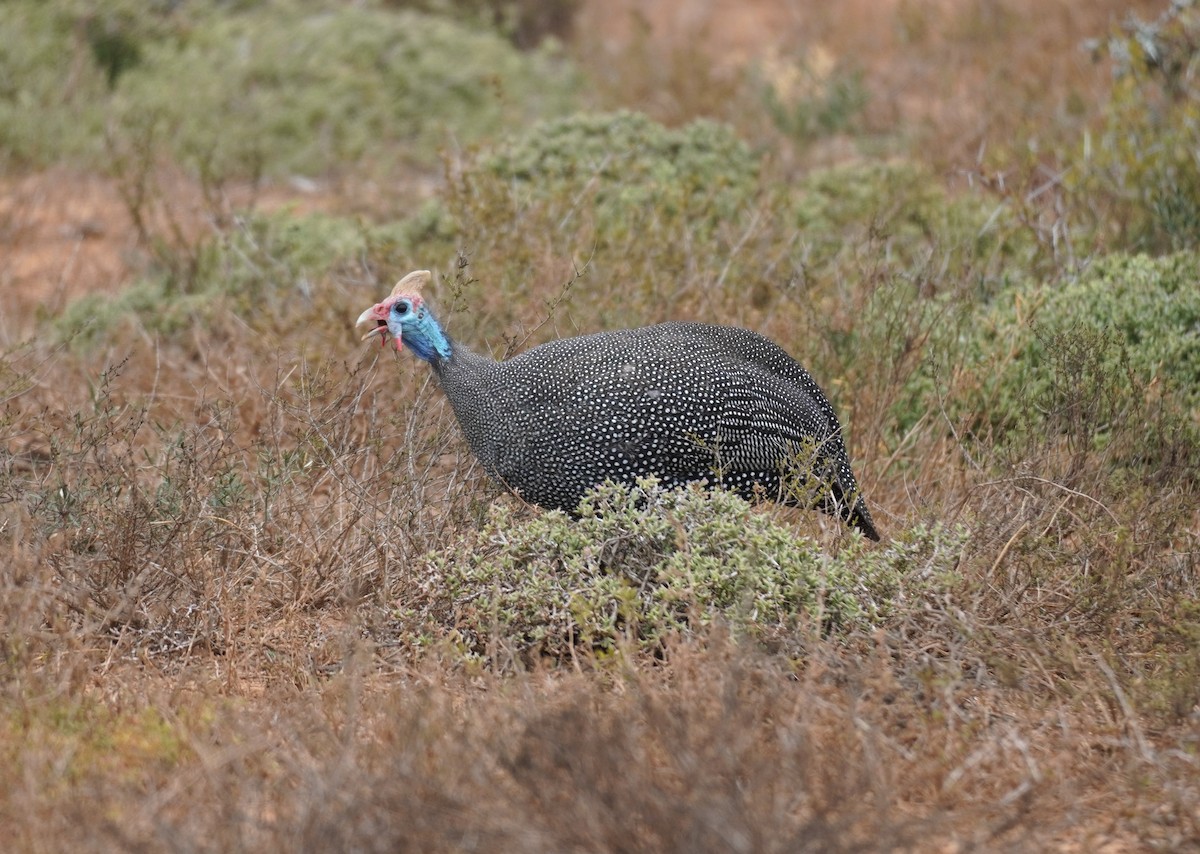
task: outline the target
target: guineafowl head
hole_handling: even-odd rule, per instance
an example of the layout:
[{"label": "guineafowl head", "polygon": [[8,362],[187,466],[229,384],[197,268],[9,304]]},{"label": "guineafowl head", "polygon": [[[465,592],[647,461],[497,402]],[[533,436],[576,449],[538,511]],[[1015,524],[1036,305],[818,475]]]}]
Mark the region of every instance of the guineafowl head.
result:
[{"label": "guineafowl head", "polygon": [[432,314],[419,290],[432,278],[430,271],[420,270],[408,274],[396,284],[389,297],[363,312],[356,321],[356,327],[370,327],[362,340],[378,335],[382,347],[391,336],[397,352],[406,345],[415,355],[428,362],[451,358],[451,343]]}]

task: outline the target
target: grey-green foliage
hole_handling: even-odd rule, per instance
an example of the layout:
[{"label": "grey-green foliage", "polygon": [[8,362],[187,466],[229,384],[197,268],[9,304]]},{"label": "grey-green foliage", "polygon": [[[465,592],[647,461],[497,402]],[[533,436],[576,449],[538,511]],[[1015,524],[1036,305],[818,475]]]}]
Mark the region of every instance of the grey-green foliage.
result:
[{"label": "grey-green foliage", "polygon": [[73,32],[73,17],[63,4],[11,1],[0,3],[0,166],[5,160],[38,164],[60,157],[99,153],[102,147],[102,113],[99,106],[108,96],[105,77],[97,61]]},{"label": "grey-green foliage", "polygon": [[564,109],[571,103],[575,78],[563,62],[545,53],[521,54],[497,34],[467,29],[450,20],[416,13],[352,6],[313,12],[310,5],[272,3],[245,13],[214,16],[180,42],[149,45],[143,62],[122,79],[115,120],[123,126],[158,125],[157,132],[180,158],[220,175],[323,173],[365,161],[367,166],[396,161],[432,165],[439,147],[478,139]]},{"label": "grey-green foliage", "polygon": [[415,633],[455,640],[469,657],[535,653],[559,660],[575,655],[605,654],[624,644],[652,651],[667,637],[723,620],[738,634],[785,647],[798,645],[804,626],[838,632],[875,625],[894,611],[901,600],[938,583],[956,566],[965,535],[962,531],[938,526],[913,528],[883,548],[868,546],[858,535],[836,556],[825,555],[817,544],[755,510],[732,493],[689,489],[666,491],[649,479],[633,489],[605,484],[583,500],[577,520],[557,510],[521,521],[505,505],[495,507],[486,525],[455,551],[430,555],[420,598],[408,609],[405,620]]},{"label": "grey-green foliage", "polygon": [[1185,407],[1200,407],[1200,287],[1200,257],[1192,251],[1161,257],[1119,254],[1102,258],[1076,278],[1035,287],[1015,287],[998,298],[975,326],[976,339],[968,342],[964,354],[979,370],[981,390],[992,388],[991,396],[999,405],[988,419],[995,423],[1014,419],[1020,411],[1019,401],[1044,397],[1053,381],[1054,355],[1072,338],[1089,337],[1099,350],[1094,359],[1095,371],[1131,372],[1125,383],[1126,395],[1138,393],[1158,381]]},{"label": "grey-green foliage", "polygon": [[475,166],[480,177],[489,176],[510,188],[518,204],[554,202],[569,205],[584,205],[594,210],[601,240],[607,231],[636,231],[657,220],[685,220],[701,230],[709,230],[720,222],[734,218],[752,196],[757,184],[758,160],[729,127],[702,119],[677,129],[668,128],[639,113],[619,112],[610,114],[582,114],[541,123],[484,153]]},{"label": "grey-green foliage", "polygon": [[1091,449],[1110,447],[1115,455],[1113,462],[1173,468],[1182,446],[1200,447],[1200,425],[1194,417],[1200,405],[1200,255],[1191,251],[1160,257],[1119,254],[1103,258],[1072,279],[1041,284],[1025,282],[1011,286],[988,305],[979,307],[967,323],[958,317],[953,334],[939,338],[940,349],[909,381],[912,402],[919,396],[926,408],[944,407],[947,417],[966,431],[998,440],[1044,438],[1061,433]]},{"label": "grey-green foliage", "polygon": [[123,322],[134,320],[150,331],[172,333],[199,319],[208,318],[218,305],[231,309],[256,328],[275,322],[290,323],[314,309],[320,294],[329,292],[324,281],[342,269],[361,276],[364,257],[384,267],[408,240],[403,224],[372,226],[352,219],[322,214],[298,215],[286,211],[245,216],[227,231],[219,233],[198,249],[195,270],[189,275],[160,272],[150,273],[113,299],[100,302],[86,297],[71,305],[57,323],[63,335],[78,343],[104,338]]},{"label": "grey-green foliage", "polygon": [[454,20],[367,4],[323,4],[309,0],[275,0],[237,5],[201,0],[178,8],[145,0],[120,0],[98,5],[88,0],[7,0],[0,9],[0,156],[42,164],[64,158],[103,159],[107,137],[123,158],[167,154],[212,180],[378,168],[397,163],[433,166],[440,146],[474,141],[570,108],[578,80],[566,61],[546,51],[523,54],[496,33],[462,26]]},{"label": "grey-green foliage", "polygon": [[878,244],[872,247],[877,263],[904,268],[934,252],[944,258],[944,276],[959,274],[970,265],[983,275],[994,272],[996,261],[1027,257],[1032,248],[1027,234],[1017,229],[1001,209],[972,194],[953,195],[947,191],[943,182],[913,163],[868,161],[843,165],[812,172],[788,190],[794,211],[794,221],[812,267],[835,262],[840,255],[857,250],[865,237],[876,236]]},{"label": "grey-green foliage", "polygon": [[[1132,370],[1146,382],[1158,379],[1170,384],[1190,408],[1200,406],[1200,253],[1188,251],[1156,258],[1142,254],[1118,254],[1101,259],[1072,282],[1049,290],[1035,320],[1053,337],[1079,324],[1097,330],[1108,329],[1117,335]],[[1022,360],[1036,364],[1039,354],[1035,338],[1022,353]]]},{"label": "grey-green foliage", "polygon": [[283,213],[249,215],[238,222],[236,227],[220,235],[205,248],[194,287],[197,291],[220,292],[236,295],[245,307],[269,305],[280,300],[309,294],[323,277],[342,264],[351,263],[373,245],[389,236],[386,228],[375,227],[347,218],[318,213],[299,216]]}]

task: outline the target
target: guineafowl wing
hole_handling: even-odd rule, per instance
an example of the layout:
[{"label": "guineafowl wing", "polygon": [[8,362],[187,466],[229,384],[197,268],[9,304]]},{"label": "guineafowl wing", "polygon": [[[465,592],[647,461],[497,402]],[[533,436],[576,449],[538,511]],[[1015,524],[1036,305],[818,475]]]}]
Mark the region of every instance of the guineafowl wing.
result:
[{"label": "guineafowl wing", "polygon": [[[772,498],[805,503],[807,493],[815,496],[817,506],[854,524],[872,539],[879,539],[853,473],[836,412],[810,374],[783,349],[765,337],[741,328],[691,324],[695,338],[709,341],[721,351],[732,376],[736,378],[721,421],[720,443],[724,450],[725,479],[744,493],[747,481],[754,482]],[[782,472],[792,476],[792,483],[778,476]]]}]

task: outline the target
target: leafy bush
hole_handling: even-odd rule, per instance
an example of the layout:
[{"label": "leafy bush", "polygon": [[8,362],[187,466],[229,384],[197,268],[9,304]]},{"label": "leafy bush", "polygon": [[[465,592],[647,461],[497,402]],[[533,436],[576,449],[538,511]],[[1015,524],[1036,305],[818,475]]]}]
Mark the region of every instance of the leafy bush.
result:
[{"label": "leafy bush", "polygon": [[142,63],[122,79],[116,113],[118,125],[137,127],[150,123],[179,159],[217,176],[302,173],[323,174],[350,163],[433,163],[438,149],[452,139],[466,143],[568,106],[575,80],[567,67],[547,54],[524,55],[493,33],[465,29],[452,21],[416,13],[343,6],[332,12],[311,12],[302,4],[271,4],[242,14],[215,16],[178,43],[149,45]]},{"label": "leafy bush", "polygon": [[150,160],[163,151],[210,180],[294,174],[324,175],[353,163],[363,169],[400,163],[430,167],[447,141],[470,142],[571,106],[577,79],[565,61],[548,50],[524,55],[493,31],[462,26],[453,19],[353,4],[329,8],[304,0],[271,0],[231,10],[218,2],[198,2],[179,9],[131,0],[97,6],[82,0],[16,1],[0,5],[0,149],[19,161],[43,164],[61,158],[101,158],[106,138],[122,153],[133,151]]},{"label": "leafy bush", "polygon": [[1200,404],[1200,293],[1194,285],[1200,275],[1200,256],[1190,251],[1161,258],[1119,254],[1103,258],[1074,280],[1035,287],[1013,286],[967,323],[956,323],[957,336],[941,336],[939,353],[910,379],[912,408],[945,406],[948,418],[985,439],[1064,436],[1076,451],[1085,452],[1109,448],[1117,462],[1144,464],[1163,473],[1186,469],[1179,455],[1184,447],[1200,448],[1200,425],[1193,416]]},{"label": "leafy bush", "polygon": [[1035,289],[1016,287],[999,299],[978,325],[979,339],[971,343],[969,355],[983,375],[992,377],[994,401],[1000,404],[989,414],[993,423],[1013,422],[1019,410],[1017,401],[1043,399],[1051,392],[1053,359],[1064,356],[1064,348],[1084,344],[1092,352],[1092,373],[1115,373],[1127,397],[1160,382],[1184,409],[1200,405],[1200,293],[1194,286],[1200,274],[1200,256],[1189,251],[1161,258],[1119,254],[1103,258],[1076,279]]},{"label": "leafy bush", "polygon": [[669,129],[638,113],[620,112],[611,114],[581,114],[540,124],[481,155],[474,170],[511,188],[516,203],[524,205],[551,200],[593,207],[601,239],[611,230],[636,232],[654,219],[685,220],[702,231],[734,217],[756,189],[758,162],[748,147],[726,126],[702,119],[676,130]]},{"label": "leafy bush", "polygon": [[[1076,326],[1098,331],[1108,329],[1116,336],[1130,369],[1144,382],[1164,381],[1188,408],[1200,407],[1200,287],[1200,252],[1183,252],[1159,258],[1119,254],[1105,257],[1074,281],[1049,291],[1035,319],[1049,337],[1057,336]],[[1040,356],[1037,337],[1032,338],[1021,355],[1021,361],[1035,364]]]},{"label": "leafy bush", "polygon": [[908,267],[934,249],[948,258],[947,278],[963,271],[969,262],[986,273],[997,257],[1007,260],[1024,257],[1029,251],[1028,241],[999,209],[972,195],[952,196],[941,182],[923,168],[910,163],[866,161],[814,171],[788,190],[794,206],[794,220],[804,242],[810,267],[832,261],[840,251],[853,251],[865,236],[875,235],[887,251],[888,263],[897,268]]},{"label": "leafy bush", "polygon": [[[247,215],[200,246],[193,271],[187,274],[167,272],[150,273],[115,298],[101,303],[86,297],[69,306],[57,322],[60,333],[78,343],[104,338],[123,322],[136,321],[146,329],[162,333],[176,332],[199,319],[211,319],[218,305],[235,311],[254,328],[273,328],[294,323],[300,317],[312,323],[315,314],[325,309],[330,323],[345,326],[345,306],[330,305],[324,282],[338,273],[361,277],[364,262],[388,279],[399,252],[412,241],[407,223],[372,226],[347,218],[321,214],[297,215],[286,212]],[[422,228],[433,227],[420,218],[415,223]]]},{"label": "leafy bush", "polygon": [[523,521],[499,504],[485,526],[452,553],[431,554],[420,601],[403,616],[416,631],[452,639],[471,657],[537,653],[557,660],[614,652],[621,643],[653,651],[670,635],[697,630],[718,620],[726,620],[738,634],[794,649],[805,626],[837,632],[874,625],[892,613],[903,598],[934,585],[942,575],[955,569],[965,534],[957,529],[917,527],[906,532],[884,550],[867,548],[858,534],[835,558],[824,554],[817,544],[759,513],[732,493],[689,489],[666,491],[650,479],[631,489],[610,485],[597,488],[581,503],[578,520],[556,510]]},{"label": "leafy bush", "polygon": [[102,145],[103,114],[101,105],[108,95],[103,72],[90,51],[72,34],[73,18],[58,4],[13,1],[0,4],[0,122],[0,153],[20,165],[39,165],[61,157],[100,153]]}]

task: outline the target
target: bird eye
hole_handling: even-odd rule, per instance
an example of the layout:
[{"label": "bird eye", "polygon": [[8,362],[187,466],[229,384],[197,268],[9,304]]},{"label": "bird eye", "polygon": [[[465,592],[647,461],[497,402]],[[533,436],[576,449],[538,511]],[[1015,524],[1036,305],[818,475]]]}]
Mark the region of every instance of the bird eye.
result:
[{"label": "bird eye", "polygon": [[410,304],[404,301],[400,301],[395,304],[393,309],[397,315],[406,315],[410,309]]}]

